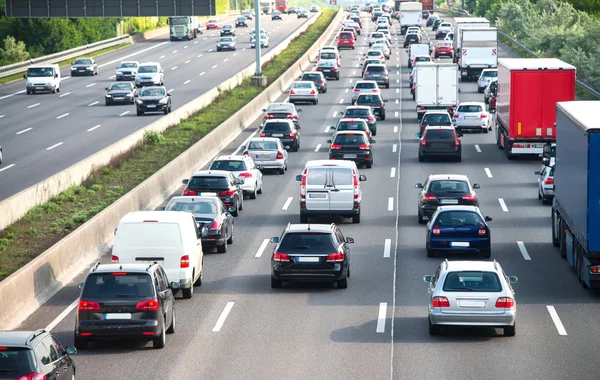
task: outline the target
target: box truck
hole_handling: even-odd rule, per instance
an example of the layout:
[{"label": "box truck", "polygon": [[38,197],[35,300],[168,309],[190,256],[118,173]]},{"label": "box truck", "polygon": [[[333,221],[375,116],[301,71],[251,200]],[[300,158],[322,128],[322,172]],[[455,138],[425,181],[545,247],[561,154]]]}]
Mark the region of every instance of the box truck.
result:
[{"label": "box truck", "polygon": [[430,62],[418,62],[415,67],[415,97],[417,117],[420,122],[424,113],[430,110],[446,110],[452,115],[458,105],[459,99],[458,66],[454,63]]},{"label": "box truck", "polygon": [[412,26],[416,26],[420,27],[422,22],[422,16],[423,4],[418,2],[404,2],[400,4],[400,18],[401,34],[405,34],[408,27]]},{"label": "box truck", "polygon": [[497,39],[498,33],[497,28],[463,28],[457,39],[461,41],[461,51],[459,61],[460,71],[462,80],[473,80],[479,78],[483,69],[490,68],[496,68],[498,60],[498,44]]},{"label": "box truck", "polygon": [[458,57],[460,56],[461,42],[459,37],[463,29],[470,28],[486,28],[491,26],[489,21],[487,19],[480,17],[454,17],[455,27],[455,36],[454,40],[455,54],[454,62],[458,62]]}]

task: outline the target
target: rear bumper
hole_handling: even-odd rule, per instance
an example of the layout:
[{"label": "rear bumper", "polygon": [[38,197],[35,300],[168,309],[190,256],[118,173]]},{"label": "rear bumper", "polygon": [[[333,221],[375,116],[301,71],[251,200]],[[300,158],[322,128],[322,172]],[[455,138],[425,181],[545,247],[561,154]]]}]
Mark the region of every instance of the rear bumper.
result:
[{"label": "rear bumper", "polygon": [[516,316],[516,311],[511,310],[506,311],[502,314],[493,314],[473,313],[455,314],[441,313],[438,308],[433,310],[430,308],[428,314],[432,324],[436,325],[459,326],[496,326],[500,327],[505,326],[512,326],[515,324]]},{"label": "rear bumper", "polygon": [[318,97],[317,95],[290,95],[289,98],[290,102],[292,101],[296,101],[311,102],[315,101],[319,98]]},{"label": "rear bumper", "polygon": [[360,206],[353,206],[353,208],[348,210],[307,210],[305,202],[300,202],[300,214],[309,216],[324,215],[336,215],[349,217],[360,214]]},{"label": "rear bumper", "polygon": [[[334,151],[332,151],[329,155],[329,159],[340,160],[348,160],[353,161],[359,163],[367,163],[372,162],[372,154],[368,153],[352,152],[354,153],[342,152],[338,153]],[[354,154],[357,156],[354,158],[346,157],[344,156],[349,154]]]},{"label": "rear bumper", "polygon": [[[141,320],[139,321],[131,321],[131,324],[110,324],[98,323],[98,321],[80,321],[75,332],[76,336],[81,337],[81,333],[91,333],[91,335],[82,337],[82,338],[90,340],[102,340],[123,339],[150,340],[161,333],[161,328],[157,320]],[[144,335],[144,333],[153,333],[153,335]]]},{"label": "rear bumper", "polygon": [[343,263],[337,264],[334,265],[333,269],[323,269],[301,270],[289,270],[283,269],[281,263],[276,262],[272,264],[272,269],[271,274],[274,279],[281,281],[315,282],[334,282],[345,278],[347,271],[347,264]]},{"label": "rear bumper", "polygon": [[445,151],[435,151],[427,150],[420,148],[419,150],[419,154],[424,157],[460,157],[461,155],[461,150]]},{"label": "rear bumper", "polygon": [[[491,247],[491,242],[489,238],[461,238],[458,237],[454,238],[429,238],[429,248],[432,250],[437,251],[470,252],[474,252],[489,251]],[[470,247],[458,247],[452,246],[452,242],[468,242]]]},{"label": "rear bumper", "polygon": [[211,247],[223,245],[225,242],[225,237],[220,234],[218,235],[212,235],[204,237],[201,239],[203,247]]},{"label": "rear bumper", "polygon": [[472,122],[456,121],[455,124],[455,128],[456,130],[465,129],[484,129],[488,128],[488,124],[483,122],[474,123]]},{"label": "rear bumper", "polygon": [[283,159],[282,160],[272,161],[256,161],[254,162],[258,165],[262,165],[265,169],[280,169],[285,168],[285,163]]}]

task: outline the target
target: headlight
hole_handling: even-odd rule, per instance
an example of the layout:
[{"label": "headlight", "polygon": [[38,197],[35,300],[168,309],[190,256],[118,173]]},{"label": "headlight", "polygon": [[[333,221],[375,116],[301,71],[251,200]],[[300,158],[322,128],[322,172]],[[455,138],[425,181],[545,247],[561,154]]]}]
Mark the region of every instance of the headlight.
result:
[{"label": "headlight", "polygon": [[142,105],[143,103],[143,101],[138,99],[137,102],[138,105]]},{"label": "headlight", "polygon": [[71,71],[75,71],[76,69],[77,68],[71,67]]},{"label": "headlight", "polygon": [[104,95],[109,98],[112,97],[112,96],[113,95],[109,94]]},{"label": "headlight", "polygon": [[164,98],[160,100],[159,103],[162,104],[166,104],[168,99],[169,98]]},{"label": "headlight", "polygon": [[92,68],[90,67],[86,67],[86,70],[92,70]]}]

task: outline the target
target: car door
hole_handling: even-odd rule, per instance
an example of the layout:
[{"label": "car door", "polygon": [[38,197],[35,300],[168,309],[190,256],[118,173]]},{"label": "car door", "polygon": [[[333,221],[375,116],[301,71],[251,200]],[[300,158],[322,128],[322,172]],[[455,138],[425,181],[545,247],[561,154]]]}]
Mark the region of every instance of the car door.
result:
[{"label": "car door", "polygon": [[157,297],[165,314],[166,322],[166,326],[170,326],[172,324],[173,308],[172,291],[170,290],[169,283],[166,277],[166,274],[163,275],[162,269],[159,265],[154,274],[154,284]]},{"label": "car door", "polygon": [[315,167],[307,169],[306,178],[306,207],[308,211],[319,210],[330,210],[330,195],[329,190],[327,187],[329,179],[329,167]]},{"label": "car door", "polygon": [[352,210],[354,205],[354,187],[352,169],[347,167],[331,167],[329,174],[329,181],[326,188],[329,190],[330,206],[330,210]]},{"label": "car door", "polygon": [[62,378],[71,379],[74,375],[74,364],[71,358],[67,355],[65,351],[65,347],[59,342],[57,338],[53,337],[51,339],[52,343],[56,346],[59,358],[59,363],[57,364],[59,373]]},{"label": "car door", "polygon": [[39,361],[41,372],[46,375],[46,380],[60,380],[62,367],[57,347],[51,336],[48,335],[37,345],[35,349],[37,360]]}]

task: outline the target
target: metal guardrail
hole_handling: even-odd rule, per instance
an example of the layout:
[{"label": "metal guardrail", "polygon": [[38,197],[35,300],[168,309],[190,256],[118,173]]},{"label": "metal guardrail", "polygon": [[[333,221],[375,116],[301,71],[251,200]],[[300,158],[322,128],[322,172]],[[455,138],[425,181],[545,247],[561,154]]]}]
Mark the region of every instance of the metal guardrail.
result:
[{"label": "metal guardrail", "polygon": [[132,43],[131,35],[124,35],[113,38],[78,47],[72,49],[41,57],[5,66],[0,67],[0,78],[5,77],[23,72],[25,72],[30,65],[47,63],[45,64],[55,63],[89,53],[124,43],[128,41]]}]

